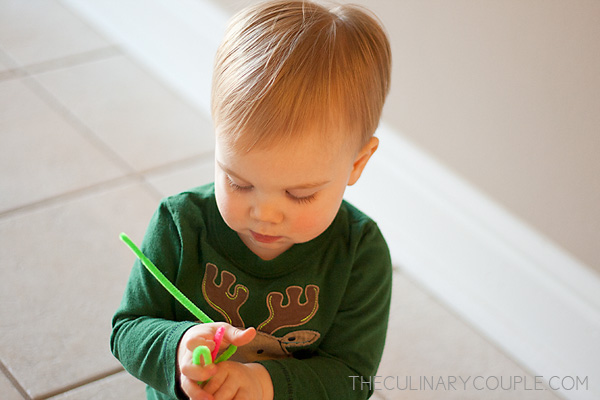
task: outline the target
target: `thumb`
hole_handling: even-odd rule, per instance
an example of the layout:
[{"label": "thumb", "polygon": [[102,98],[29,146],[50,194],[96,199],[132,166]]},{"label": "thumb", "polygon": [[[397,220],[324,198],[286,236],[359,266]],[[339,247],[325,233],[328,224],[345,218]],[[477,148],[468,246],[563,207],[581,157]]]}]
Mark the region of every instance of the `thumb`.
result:
[{"label": "thumb", "polygon": [[237,346],[241,346],[245,345],[249,343],[253,340],[256,335],[256,331],[253,327],[243,330],[230,326],[224,331],[224,339],[231,344]]}]

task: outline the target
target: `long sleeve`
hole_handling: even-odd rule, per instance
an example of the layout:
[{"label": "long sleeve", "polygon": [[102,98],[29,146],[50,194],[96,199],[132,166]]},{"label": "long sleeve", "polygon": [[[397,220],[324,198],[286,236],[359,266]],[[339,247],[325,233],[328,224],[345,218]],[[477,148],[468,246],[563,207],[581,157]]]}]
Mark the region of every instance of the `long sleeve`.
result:
[{"label": "long sleeve", "polygon": [[[113,328],[111,338],[111,351],[129,373],[172,398],[177,398],[179,394],[176,376],[177,343],[185,331],[195,324],[189,321],[176,322],[174,299],[145,269],[137,259],[134,265],[120,306],[113,318]],[[167,206],[163,203],[153,216],[142,244],[142,250],[162,271],[171,281],[175,283],[180,254],[180,246],[179,235]]]},{"label": "long sleeve", "polygon": [[[185,295],[215,321],[231,321],[234,326],[258,328],[262,339],[238,349],[239,360],[260,362],[267,368],[273,381],[276,400],[366,399],[371,393],[368,387],[354,384],[359,376],[367,380],[376,373],[384,347],[391,293],[391,263],[387,246],[376,224],[349,204],[344,203],[331,226],[318,238],[294,246],[274,260],[262,260],[247,248],[236,233],[227,226],[218,212],[212,186],[205,186],[165,199],[153,217],[142,244],[142,250]],[[128,372],[149,385],[148,398],[157,400],[183,398],[178,387],[176,357],[178,343],[185,331],[195,324],[195,319],[136,260],[121,304],[114,317],[110,348]]]},{"label": "long sleeve", "polygon": [[373,393],[367,385],[354,384],[361,379],[366,380],[375,375],[381,358],[385,341],[391,296],[391,263],[387,246],[376,225],[372,224],[370,230],[365,233],[357,249],[351,274],[345,283],[346,287],[343,299],[333,323],[315,353],[306,359],[293,358],[280,360],[261,361],[271,375],[277,400],[366,399]]}]

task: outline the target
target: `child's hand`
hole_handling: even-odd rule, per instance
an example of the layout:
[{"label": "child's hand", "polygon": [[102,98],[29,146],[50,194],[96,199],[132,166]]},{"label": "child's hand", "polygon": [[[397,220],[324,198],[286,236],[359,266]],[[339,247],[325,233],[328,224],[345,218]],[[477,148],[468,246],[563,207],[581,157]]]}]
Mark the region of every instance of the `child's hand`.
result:
[{"label": "child's hand", "polygon": [[246,364],[235,362],[226,361],[216,365],[216,372],[210,380],[205,385],[203,389],[206,393],[212,395],[214,399],[223,400],[254,400],[273,399],[272,381],[267,371],[262,365],[255,363],[250,363]]},{"label": "child's hand", "polygon": [[202,390],[197,382],[207,380],[217,373],[217,369],[215,365],[204,366],[194,365],[192,363],[193,350],[197,347],[202,345],[207,346],[211,351],[215,346],[213,339],[217,329],[222,326],[225,327],[222,348],[226,348],[230,344],[241,346],[246,344],[254,339],[256,332],[253,328],[242,330],[235,328],[230,325],[222,323],[210,323],[197,325],[186,331],[179,344],[177,358],[180,375],[180,383],[183,390],[192,400],[203,399],[212,399],[212,397]]}]

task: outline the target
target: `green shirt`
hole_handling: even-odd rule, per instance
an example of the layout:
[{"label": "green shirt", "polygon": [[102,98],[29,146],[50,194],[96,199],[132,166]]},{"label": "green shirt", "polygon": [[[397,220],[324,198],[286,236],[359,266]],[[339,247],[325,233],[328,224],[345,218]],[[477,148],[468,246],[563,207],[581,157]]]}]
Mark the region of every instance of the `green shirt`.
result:
[{"label": "green shirt", "polygon": [[[217,208],[214,193],[214,185],[210,184],[164,199],[152,218],[142,244],[142,250],[178,288],[213,320],[227,322],[238,327],[257,327],[258,335],[254,342],[240,348],[232,360],[261,363],[271,375],[276,400],[365,399],[371,394],[367,385],[353,385],[356,376],[366,379],[375,375],[382,355],[387,327],[391,292],[391,264],[388,248],[376,224],[344,200],[333,222],[323,234],[308,242],[295,245],[273,260],[263,261],[246,247],[236,233],[226,225]],[[137,259],[133,267],[122,302],[113,319],[111,346],[113,353],[131,374],[149,385],[147,391],[149,399],[166,399],[185,398],[178,387],[176,357],[179,340],[186,330],[195,324],[193,315],[177,302],[145,269]]]}]

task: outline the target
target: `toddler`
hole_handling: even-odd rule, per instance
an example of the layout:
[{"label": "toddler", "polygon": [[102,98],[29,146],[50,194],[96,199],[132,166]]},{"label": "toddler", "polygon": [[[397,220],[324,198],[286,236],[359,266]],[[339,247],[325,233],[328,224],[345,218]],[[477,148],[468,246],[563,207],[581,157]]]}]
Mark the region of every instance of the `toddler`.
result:
[{"label": "toddler", "polygon": [[[356,376],[368,378],[376,374],[384,346],[391,293],[391,264],[388,248],[375,222],[342,199],[346,186],[355,184],[379,144],[375,132],[389,87],[391,55],[387,37],[377,20],[362,8],[347,5],[325,6],[311,1],[271,1],[251,6],[233,17],[216,57],[212,94],[212,112],[216,134],[215,182],[163,200],[150,222],[141,249],[183,293],[217,323],[200,324],[136,261],[121,304],[114,317],[110,348],[129,373],[147,383],[147,399],[307,399],[364,399],[370,396],[369,388],[352,384]],[[202,344],[212,349],[215,330],[225,326],[224,344],[240,346],[231,360],[206,366],[191,363],[193,349]]]}]

